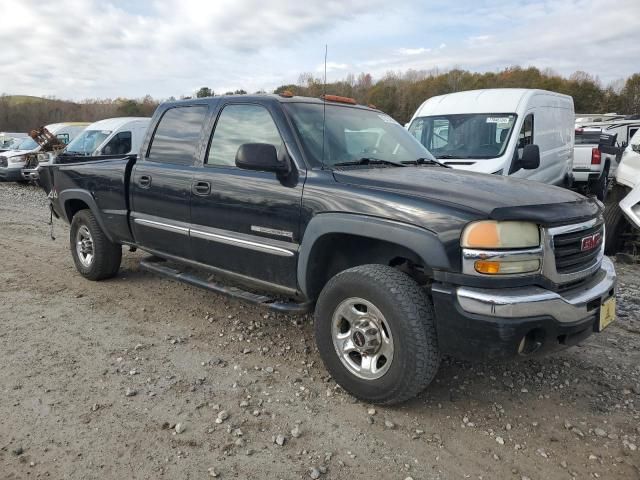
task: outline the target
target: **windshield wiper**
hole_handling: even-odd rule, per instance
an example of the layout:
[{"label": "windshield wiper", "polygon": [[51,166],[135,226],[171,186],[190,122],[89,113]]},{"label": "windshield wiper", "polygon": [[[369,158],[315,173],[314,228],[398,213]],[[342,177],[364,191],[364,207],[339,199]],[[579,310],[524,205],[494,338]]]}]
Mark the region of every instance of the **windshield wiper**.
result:
[{"label": "windshield wiper", "polygon": [[406,164],[413,164],[420,165],[431,164],[441,166],[445,168],[452,168],[452,167],[441,162],[434,158],[426,158],[422,157],[415,160],[409,161],[404,161],[401,163]]},{"label": "windshield wiper", "polygon": [[406,167],[403,163],[375,158],[363,157],[356,161],[339,162],[332,166],[346,166],[369,165],[391,165],[399,167]]},{"label": "windshield wiper", "polygon": [[464,158],[459,156],[450,154],[445,154],[441,155],[436,155],[436,158],[441,159],[457,159]]}]

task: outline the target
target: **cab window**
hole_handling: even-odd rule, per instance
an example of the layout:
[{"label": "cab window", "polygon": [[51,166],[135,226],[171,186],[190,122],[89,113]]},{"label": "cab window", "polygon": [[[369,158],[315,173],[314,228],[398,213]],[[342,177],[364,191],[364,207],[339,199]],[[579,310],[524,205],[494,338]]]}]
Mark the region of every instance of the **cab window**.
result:
[{"label": "cab window", "polygon": [[102,150],[102,154],[107,155],[121,155],[130,153],[132,148],[132,135],[130,131],[124,131],[115,135]]},{"label": "cab window", "polygon": [[267,109],[260,105],[240,104],[238,105],[228,105],[224,107],[217,121],[210,144],[206,164],[212,166],[218,166],[235,167],[235,160],[237,152],[240,146],[246,143],[264,143],[274,145],[279,154],[284,150],[284,144],[275,123]]},{"label": "cab window", "polygon": [[205,121],[208,109],[207,105],[198,105],[196,106],[175,107],[166,111],[163,115],[154,134],[147,156],[150,161],[173,164],[186,165],[193,165],[195,161],[199,140]]},{"label": "cab window", "polygon": [[534,135],[534,119],[533,114],[528,114],[525,118],[519,135],[519,139],[518,148],[524,148],[526,145],[530,145],[534,143],[533,137]]}]

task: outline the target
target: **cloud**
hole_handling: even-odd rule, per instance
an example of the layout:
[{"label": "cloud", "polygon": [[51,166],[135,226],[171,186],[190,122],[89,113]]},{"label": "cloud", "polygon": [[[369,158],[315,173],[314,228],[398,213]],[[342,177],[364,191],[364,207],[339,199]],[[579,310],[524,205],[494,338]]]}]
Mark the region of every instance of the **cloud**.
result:
[{"label": "cloud", "polygon": [[421,48],[402,48],[398,49],[398,53],[401,55],[408,55],[406,56],[418,55],[430,52],[432,50],[429,48],[425,48],[419,47]]},{"label": "cloud", "polygon": [[[326,68],[327,72],[345,71],[349,69],[350,65],[345,63],[341,63],[331,62],[327,61]],[[324,72],[325,67],[324,63],[317,65],[316,72]]]},{"label": "cloud", "polygon": [[205,84],[218,92],[242,88],[253,91],[296,81],[301,72],[323,71],[324,45],[329,44],[328,80],[366,71],[380,77],[387,71],[445,69],[455,67],[484,71],[517,64],[551,68],[565,75],[581,69],[600,76],[606,82],[638,71],[636,59],[640,57],[637,22],[638,0],[618,0],[603,8],[599,0],[573,0],[569,2],[530,0],[523,4],[516,0],[475,1],[467,0],[432,7],[421,0],[402,0],[392,3],[381,0],[309,0],[295,3],[288,0],[128,0],[60,0],[51,3],[32,0],[0,0],[0,11],[11,11],[10,20],[0,24],[1,61],[0,92],[15,94],[50,95],[73,99],[125,96],[140,97],[147,93],[159,98],[190,94]]}]

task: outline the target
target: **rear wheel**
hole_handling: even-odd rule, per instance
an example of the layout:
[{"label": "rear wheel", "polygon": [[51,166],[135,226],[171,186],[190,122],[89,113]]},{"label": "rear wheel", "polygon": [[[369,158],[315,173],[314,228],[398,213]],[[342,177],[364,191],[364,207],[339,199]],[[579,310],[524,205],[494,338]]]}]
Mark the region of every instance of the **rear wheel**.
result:
[{"label": "rear wheel", "polygon": [[76,268],[85,278],[92,280],[100,280],[112,277],[116,275],[120,267],[122,251],[121,246],[112,242],[107,238],[90,210],[80,210],[73,218],[70,231],[70,247]]},{"label": "rear wheel", "polygon": [[321,292],[316,308],[316,341],[325,366],[332,376],[347,392],[364,401],[381,404],[395,404],[412,398],[429,385],[438,370],[440,359],[432,304],[429,298],[416,282],[404,273],[385,265],[363,265],[341,272],[331,279]]}]

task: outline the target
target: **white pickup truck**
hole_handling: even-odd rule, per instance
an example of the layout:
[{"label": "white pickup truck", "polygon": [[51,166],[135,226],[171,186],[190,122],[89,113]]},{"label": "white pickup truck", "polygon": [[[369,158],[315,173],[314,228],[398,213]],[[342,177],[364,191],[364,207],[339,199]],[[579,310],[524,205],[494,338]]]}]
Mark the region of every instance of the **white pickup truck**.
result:
[{"label": "white pickup truck", "polygon": [[599,200],[604,201],[609,187],[609,179],[614,177],[617,165],[616,135],[604,134],[601,129],[596,127],[575,129],[575,142],[573,158],[573,167],[574,187],[586,194],[594,194]]},{"label": "white pickup truck", "polygon": [[640,229],[640,130],[637,130],[630,140],[623,153],[615,177],[611,195],[608,201],[604,215],[606,224],[605,253],[613,255],[622,249],[629,238],[636,239]]}]

